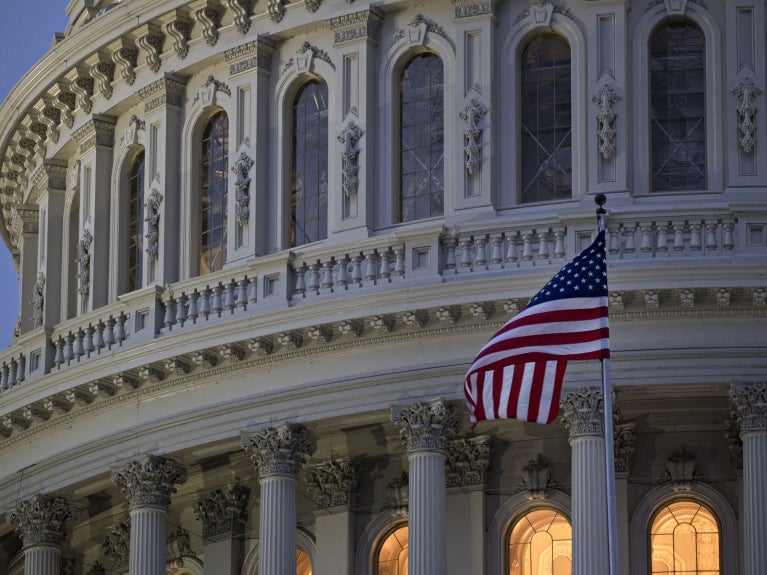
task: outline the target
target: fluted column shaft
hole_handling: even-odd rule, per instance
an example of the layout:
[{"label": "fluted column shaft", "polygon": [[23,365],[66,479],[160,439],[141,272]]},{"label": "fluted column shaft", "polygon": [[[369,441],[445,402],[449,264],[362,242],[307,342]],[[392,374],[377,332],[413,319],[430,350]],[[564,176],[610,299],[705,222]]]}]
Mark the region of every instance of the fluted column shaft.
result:
[{"label": "fluted column shaft", "polygon": [[141,507],[130,509],[131,525],[129,571],[130,575],[159,575],[165,573],[166,567],[165,545],[167,536],[167,509],[152,507]]},{"label": "fluted column shaft", "polygon": [[456,432],[457,420],[453,407],[440,399],[427,403],[421,403],[392,408],[391,419],[401,426],[401,437],[407,443],[409,458],[408,543],[408,575],[442,575],[446,574],[446,528],[445,524],[446,508],[445,465],[448,438]]},{"label": "fluted column shaft", "polygon": [[38,546],[24,549],[24,573],[29,573],[35,575],[60,575],[60,559],[61,553],[60,549],[56,547]]},{"label": "fluted column shaft", "polygon": [[564,423],[569,430],[569,439],[572,450],[572,508],[573,554],[572,575],[609,575],[609,565],[607,511],[605,449],[602,391],[597,388],[584,388],[566,395],[562,403]]},{"label": "fluted column shaft", "polygon": [[735,407],[743,448],[743,495],[744,575],[762,575],[767,564],[767,547],[764,543],[764,535],[767,531],[767,493],[764,486],[764,479],[767,474],[767,382],[757,382],[752,384],[735,383],[731,386],[730,397]]}]

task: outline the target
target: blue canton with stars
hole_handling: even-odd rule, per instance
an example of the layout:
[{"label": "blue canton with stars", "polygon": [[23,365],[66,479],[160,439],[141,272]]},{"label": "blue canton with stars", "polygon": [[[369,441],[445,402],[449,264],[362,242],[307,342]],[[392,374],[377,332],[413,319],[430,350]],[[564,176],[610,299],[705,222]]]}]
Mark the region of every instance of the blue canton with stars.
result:
[{"label": "blue canton with stars", "polygon": [[563,267],[530,301],[528,307],[550,301],[578,297],[607,297],[608,293],[606,264],[605,231],[601,230],[591,245]]}]

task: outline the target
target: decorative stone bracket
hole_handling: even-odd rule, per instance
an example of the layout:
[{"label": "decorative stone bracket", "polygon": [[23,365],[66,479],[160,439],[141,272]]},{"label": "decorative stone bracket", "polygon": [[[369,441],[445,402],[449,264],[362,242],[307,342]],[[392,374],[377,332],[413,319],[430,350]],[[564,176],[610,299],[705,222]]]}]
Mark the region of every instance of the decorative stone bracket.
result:
[{"label": "decorative stone bracket", "polygon": [[614,127],[616,115],[612,110],[612,105],[621,98],[609,84],[604,84],[592,98],[592,101],[597,105],[598,137],[600,142],[599,146],[599,150],[602,156],[605,160],[609,160],[615,157],[616,153],[616,131]]},{"label": "decorative stone bracket", "polygon": [[761,90],[757,88],[750,77],[746,77],[739,81],[731,92],[739,99],[740,104],[737,110],[738,117],[739,143],[742,151],[747,154],[753,151],[756,143],[755,138],[756,125],[755,118],[757,110],[753,103],[754,99],[761,94]]},{"label": "decorative stone bracket", "polygon": [[482,118],[487,112],[487,108],[479,100],[475,98],[468,103],[459,114],[460,117],[465,123],[464,133],[465,141],[464,149],[465,153],[465,166],[469,175],[473,175],[479,172],[482,159],[482,128],[479,127],[479,123]]},{"label": "decorative stone bracket", "polygon": [[345,196],[350,197],[357,194],[358,188],[358,174],[359,166],[358,159],[360,151],[358,143],[364,132],[355,122],[349,121],[338,138],[339,142],[344,145],[344,149],[342,153],[342,186]]}]

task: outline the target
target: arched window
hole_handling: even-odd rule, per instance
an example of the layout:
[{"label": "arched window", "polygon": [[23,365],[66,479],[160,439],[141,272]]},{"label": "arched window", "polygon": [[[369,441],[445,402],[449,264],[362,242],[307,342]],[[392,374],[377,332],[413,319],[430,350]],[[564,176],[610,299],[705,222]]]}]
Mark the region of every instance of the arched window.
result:
[{"label": "arched window", "polygon": [[69,207],[68,227],[67,252],[68,275],[67,280],[67,298],[66,319],[72,318],[76,316],[78,312],[78,280],[79,266],[78,257],[79,253],[80,225],[80,195],[78,190],[74,195]]},{"label": "arched window", "polygon": [[656,514],[650,528],[651,575],[720,575],[720,551],[718,522],[712,512],[705,506],[695,501],[682,500],[673,502],[662,507]]},{"label": "arched window", "polygon": [[291,246],[298,246],[327,238],[328,159],[328,108],[327,104],[328,92],[327,84],[321,80],[313,80],[303,85],[294,99],[292,116],[293,134],[291,157],[291,219],[290,242]]},{"label": "arched window", "polygon": [[127,240],[126,244],[128,249],[127,260],[127,279],[126,292],[132,292],[142,287],[143,256],[143,227],[144,219],[143,215],[144,193],[145,153],[142,149],[136,156],[131,165],[129,177],[128,192],[128,203]]},{"label": "arched window", "polygon": [[[296,575],[312,575],[313,569],[310,556],[304,551],[300,548],[297,548],[296,553]],[[256,568],[254,575],[258,575],[258,569]]]},{"label": "arched window", "polygon": [[651,191],[671,191],[704,190],[707,185],[706,173],[705,86],[705,43],[702,31],[694,24],[679,21],[666,24],[657,30],[650,39],[651,149]]},{"label": "arched window", "polygon": [[206,124],[201,141],[200,176],[200,248],[199,273],[203,274],[220,270],[226,261],[227,227],[228,152],[229,127],[227,115],[222,111],[212,116]]},{"label": "arched window", "polygon": [[555,509],[538,508],[528,512],[514,523],[509,536],[509,575],[570,575],[572,571],[572,529],[568,520]]},{"label": "arched window", "polygon": [[377,555],[377,566],[376,575],[407,575],[408,571],[408,525],[402,525],[394,530],[385,537],[380,546]]},{"label": "arched window", "polygon": [[400,145],[400,177],[398,215],[399,221],[404,222],[441,215],[444,211],[444,66],[440,57],[431,53],[422,53],[411,59],[402,69],[400,80],[399,127]]},{"label": "arched window", "polygon": [[520,105],[520,202],[528,203],[572,198],[572,137],[571,90],[571,51],[568,42],[559,35],[547,33],[537,35],[526,44],[521,53]]}]

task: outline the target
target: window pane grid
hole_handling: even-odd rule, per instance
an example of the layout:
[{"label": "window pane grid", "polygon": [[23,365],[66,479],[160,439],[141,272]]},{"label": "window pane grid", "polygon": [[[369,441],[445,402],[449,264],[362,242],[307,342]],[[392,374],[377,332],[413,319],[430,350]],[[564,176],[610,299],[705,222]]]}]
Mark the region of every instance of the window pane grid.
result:
[{"label": "window pane grid", "polygon": [[144,152],[142,149],[132,163],[129,179],[128,213],[127,232],[128,239],[127,243],[128,253],[127,280],[127,292],[135,291],[141,287],[143,262],[143,232],[144,176]]},{"label": "window pane grid", "polygon": [[653,521],[650,531],[652,575],[720,575],[719,529],[714,516],[707,508],[693,501],[677,501],[662,508]]},{"label": "window pane grid", "polygon": [[444,81],[443,64],[440,58],[433,54],[420,54],[411,60],[403,69],[400,81],[400,187],[399,219],[404,222],[441,215],[444,209]]},{"label": "window pane grid", "polygon": [[201,239],[200,250],[200,274],[221,270],[226,259],[227,225],[228,159],[228,118],[224,112],[219,112],[210,119],[204,132],[201,145],[200,210],[201,225],[200,232]]},{"label": "window pane grid", "polygon": [[556,511],[551,509],[534,509],[521,518],[514,524],[509,537],[509,575],[570,575],[572,568],[572,530],[568,520]]}]

